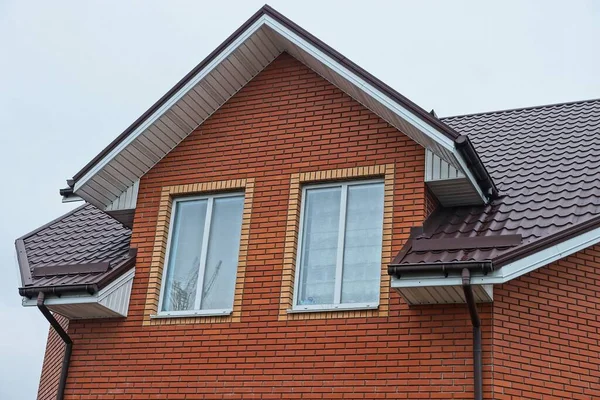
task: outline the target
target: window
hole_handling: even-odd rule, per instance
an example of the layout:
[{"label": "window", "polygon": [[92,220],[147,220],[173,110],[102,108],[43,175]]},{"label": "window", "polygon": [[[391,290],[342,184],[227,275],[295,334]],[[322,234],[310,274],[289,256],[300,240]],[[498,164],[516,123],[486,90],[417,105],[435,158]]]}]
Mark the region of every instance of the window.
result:
[{"label": "window", "polygon": [[160,313],[164,315],[191,314],[226,314],[231,312],[233,305],[244,201],[244,196],[240,193],[174,199],[173,213],[169,237],[160,303]]},{"label": "window", "polygon": [[303,189],[300,232],[294,295],[294,310],[309,310],[314,309],[374,307],[378,305],[381,269],[384,195],[384,183],[379,181],[358,182],[308,186]]}]

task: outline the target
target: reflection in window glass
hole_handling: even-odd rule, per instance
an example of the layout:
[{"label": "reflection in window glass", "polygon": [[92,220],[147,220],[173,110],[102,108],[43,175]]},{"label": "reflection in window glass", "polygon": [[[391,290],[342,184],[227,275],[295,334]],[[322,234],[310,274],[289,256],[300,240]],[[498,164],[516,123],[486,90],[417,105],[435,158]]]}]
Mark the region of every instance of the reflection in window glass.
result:
[{"label": "reflection in window glass", "polygon": [[243,203],[243,197],[215,198],[213,206],[213,215],[211,224],[206,265],[203,282],[201,309],[232,309],[235,286],[235,278],[237,270]]},{"label": "reflection in window glass", "polygon": [[333,302],[336,265],[336,259],[340,211],[340,188],[308,189],[306,193],[303,228],[301,266],[298,304],[304,305],[309,304],[329,304]]},{"label": "reflection in window glass", "polygon": [[200,251],[203,238],[207,204],[206,200],[199,201],[177,202],[175,209],[175,216],[165,285],[164,290],[162,310],[169,311],[192,310],[195,304],[199,268],[200,264]]},{"label": "reflection in window glass", "polygon": [[379,297],[379,289],[381,269],[382,232],[383,212],[383,185],[363,185],[349,186],[348,191],[343,262],[343,275],[341,299],[341,303],[357,303],[376,302]]},{"label": "reflection in window glass", "polygon": [[383,183],[352,182],[322,187],[310,187],[305,189],[303,203],[303,217],[299,249],[299,271],[296,296],[296,305],[301,306],[314,305],[359,304],[370,304],[377,303],[379,299],[381,266],[384,191]]},{"label": "reflection in window glass", "polygon": [[[184,199],[176,200],[173,207],[174,217],[169,246],[164,286],[162,297],[161,311],[213,310],[232,309],[238,260],[244,197],[240,195],[227,195],[225,196],[209,196],[199,199]],[[202,285],[202,290],[198,290],[198,285]]]}]

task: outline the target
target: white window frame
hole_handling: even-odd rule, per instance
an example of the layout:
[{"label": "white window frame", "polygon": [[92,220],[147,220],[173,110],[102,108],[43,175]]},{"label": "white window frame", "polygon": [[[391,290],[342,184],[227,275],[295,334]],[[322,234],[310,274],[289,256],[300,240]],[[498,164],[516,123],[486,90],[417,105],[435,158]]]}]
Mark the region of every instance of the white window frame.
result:
[{"label": "white window frame", "polygon": [[[208,316],[229,315],[233,312],[233,308],[221,309],[201,310],[202,294],[210,233],[210,229],[212,220],[214,199],[230,197],[241,197],[245,203],[245,192],[236,192],[232,192],[190,196],[183,196],[172,200],[170,223],[162,274],[158,311],[156,315],[150,317],[155,318],[181,317],[190,316]],[[201,244],[201,253],[197,285],[197,290],[194,309],[192,310],[162,311],[165,289],[166,280],[169,264],[169,260],[173,237],[174,224],[178,202],[208,200],[204,228],[203,240]],[[235,277],[237,281],[237,274]]]},{"label": "white window frame", "polygon": [[[341,297],[343,270],[343,264],[345,237],[345,227],[347,215],[347,200],[348,188],[352,186],[359,186],[369,184],[383,184],[385,189],[385,183],[383,179],[371,179],[367,180],[356,180],[340,182],[310,184],[302,186],[300,218],[300,223],[298,232],[298,236],[293,297],[293,308],[286,310],[290,313],[355,310],[378,309],[381,295],[381,271],[378,275],[379,278],[378,285],[379,296],[376,302],[360,303],[341,303]],[[338,232],[338,245],[336,261],[336,267],[334,295],[334,304],[298,305],[299,281],[300,281],[304,219],[306,200],[306,191],[312,189],[316,189],[333,188],[334,187],[341,187],[340,214]],[[382,236],[382,251],[383,249],[383,234]],[[385,193],[383,202],[385,203]],[[383,222],[381,228],[383,232]]]}]

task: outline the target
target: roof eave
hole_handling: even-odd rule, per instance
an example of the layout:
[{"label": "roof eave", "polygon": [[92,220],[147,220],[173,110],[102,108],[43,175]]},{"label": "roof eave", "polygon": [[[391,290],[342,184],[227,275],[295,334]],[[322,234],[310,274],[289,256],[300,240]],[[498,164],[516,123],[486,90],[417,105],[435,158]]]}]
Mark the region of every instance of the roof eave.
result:
[{"label": "roof eave", "polygon": [[[480,174],[475,170],[469,172],[469,164],[458,150],[454,141],[461,136],[449,126],[388,86],[311,34],[267,5],[259,10],[172,88],[94,158],[68,182],[71,189],[62,190],[61,194],[67,199],[75,194],[83,198],[102,209],[113,195],[104,190],[102,194],[84,194],[87,181],[92,180],[103,171],[103,163],[108,163],[124,150],[133,136],[138,134],[169,108],[174,96],[185,96],[186,86],[198,83],[194,80],[199,75],[213,68],[213,64],[241,38],[263,25],[275,30],[282,27],[313,48],[338,65],[341,70],[347,71],[365,85],[373,88],[370,96],[375,95],[372,100],[382,102],[382,107],[387,107],[391,104],[403,112],[396,117],[404,120],[404,124],[411,125],[428,139],[443,154],[453,163],[463,169],[481,198],[482,205],[488,200],[485,191],[480,188],[474,176]],[[131,182],[119,182],[126,186]]]}]

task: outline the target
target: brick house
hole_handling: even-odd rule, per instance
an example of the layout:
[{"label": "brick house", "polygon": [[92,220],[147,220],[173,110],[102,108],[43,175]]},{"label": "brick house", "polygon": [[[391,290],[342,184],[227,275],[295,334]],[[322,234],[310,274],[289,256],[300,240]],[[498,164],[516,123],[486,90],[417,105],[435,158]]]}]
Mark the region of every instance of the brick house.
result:
[{"label": "brick house", "polygon": [[39,390],[38,399],[384,399],[509,399],[591,399],[600,396],[600,101],[596,100],[444,118],[425,111],[266,5],[68,182],[62,201],[86,201],[82,206],[16,240],[24,306],[37,306],[51,323]]}]

